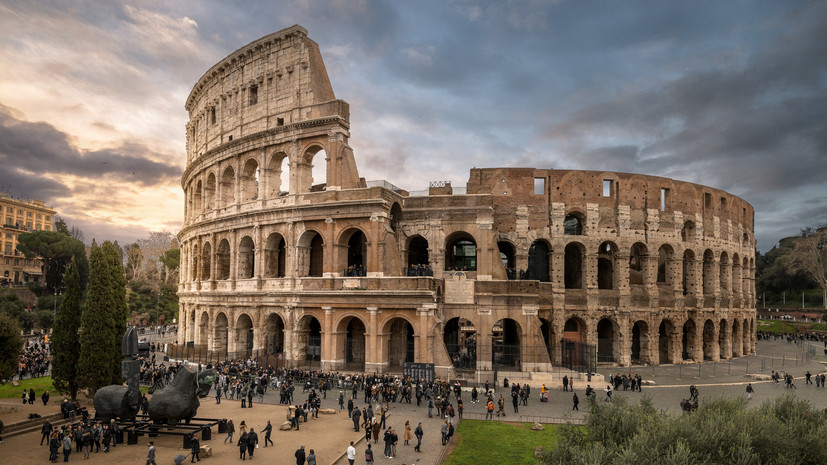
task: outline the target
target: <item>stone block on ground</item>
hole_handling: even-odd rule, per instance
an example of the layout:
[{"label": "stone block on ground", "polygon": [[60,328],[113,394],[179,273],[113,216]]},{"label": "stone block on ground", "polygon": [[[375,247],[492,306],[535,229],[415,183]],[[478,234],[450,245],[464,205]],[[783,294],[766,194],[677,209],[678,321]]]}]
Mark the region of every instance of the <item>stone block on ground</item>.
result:
[{"label": "stone block on ground", "polygon": [[757,373],[753,373],[751,374],[746,374],[745,377],[755,380],[762,381],[768,381],[772,379],[770,375]]},{"label": "stone block on ground", "polygon": [[642,385],[650,386],[652,385],[656,385],[656,382],[653,380],[642,379],[641,381]]},{"label": "stone block on ground", "polygon": [[542,431],[545,429],[543,425],[538,422],[535,422],[533,426],[532,425],[531,430],[538,431]]},{"label": "stone block on ground", "polygon": [[319,414],[326,415],[336,414],[338,412],[334,409],[328,408],[320,408],[318,411]]},{"label": "stone block on ground", "polygon": [[212,456],[213,453],[212,448],[210,445],[201,445],[200,448],[199,458],[208,457]]},{"label": "stone block on ground", "polygon": [[287,431],[292,429],[292,424],[290,421],[286,421],[278,428],[283,431]]},{"label": "stone block on ground", "polygon": [[534,452],[534,457],[537,458],[541,458],[543,455],[543,447],[541,446],[536,446]]}]

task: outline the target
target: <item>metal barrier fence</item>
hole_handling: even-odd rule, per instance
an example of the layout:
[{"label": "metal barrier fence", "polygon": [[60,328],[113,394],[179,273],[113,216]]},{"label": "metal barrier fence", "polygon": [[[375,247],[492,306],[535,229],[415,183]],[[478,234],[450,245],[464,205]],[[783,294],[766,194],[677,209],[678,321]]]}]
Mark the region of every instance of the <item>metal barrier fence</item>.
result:
[{"label": "metal barrier fence", "polygon": [[[515,422],[528,423],[533,423],[537,422],[547,424],[574,424],[581,425],[585,424],[585,419],[550,416],[526,415],[506,415],[499,417],[495,414],[492,419],[495,421]],[[485,413],[475,412],[463,412],[463,420],[479,420],[483,421],[487,420]]]}]

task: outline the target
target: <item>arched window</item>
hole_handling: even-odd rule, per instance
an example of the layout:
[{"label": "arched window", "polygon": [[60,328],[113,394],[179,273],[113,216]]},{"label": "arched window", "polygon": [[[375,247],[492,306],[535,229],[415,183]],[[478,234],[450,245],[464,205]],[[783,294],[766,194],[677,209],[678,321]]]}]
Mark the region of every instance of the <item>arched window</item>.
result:
[{"label": "arched window", "polygon": [[597,264],[598,272],[598,289],[614,289],[614,278],[615,258],[617,250],[616,245],[610,242],[604,242],[599,246],[598,253],[598,260]]},{"label": "arched window", "polygon": [[347,267],[345,271],[346,276],[366,276],[367,248],[367,239],[363,232],[359,230],[353,230],[347,240]]},{"label": "arched window", "polygon": [[578,213],[570,213],[565,217],[564,224],[564,235],[583,235],[583,228],[584,218],[582,214]]},{"label": "arched window", "polygon": [[199,180],[196,184],[194,202],[194,209],[193,213],[196,214],[200,213],[204,211],[204,207],[202,195],[202,182]]},{"label": "arched window", "polygon": [[527,278],[544,282],[549,282],[549,246],[544,240],[536,240],[531,245],[529,249]]},{"label": "arched window", "polygon": [[497,243],[500,259],[508,277],[508,279],[516,279],[517,270],[515,268],[514,246],[510,242],[500,241]]},{"label": "arched window", "polygon": [[217,274],[216,278],[219,280],[225,280],[230,278],[230,264],[231,254],[229,242],[227,239],[222,239],[218,246],[216,254],[217,264]]},{"label": "arched window", "polygon": [[211,245],[208,241],[203,246],[202,256],[201,263],[201,280],[209,280],[212,278],[211,273],[211,260],[212,256]]},{"label": "arched window", "polygon": [[210,173],[207,178],[204,191],[204,211],[211,211],[215,209],[215,201],[216,179],[214,174]]},{"label": "arched window", "polygon": [[289,190],[289,159],[284,152],[279,152],[272,156],[268,165],[267,174],[268,180],[269,198],[276,198],[287,194]]},{"label": "arched window", "polygon": [[693,221],[686,221],[683,226],[681,233],[681,238],[683,242],[694,240],[695,236],[695,225]]},{"label": "arched window", "polygon": [[254,277],[255,259],[255,246],[253,240],[249,236],[245,236],[240,240],[238,251],[238,279],[248,279]]},{"label": "arched window", "polygon": [[419,235],[415,235],[410,240],[408,247],[408,264],[409,268],[419,265],[429,265],[428,241],[423,237]]},{"label": "arched window", "polygon": [[260,174],[258,162],[254,159],[251,158],[246,161],[242,172],[241,181],[241,201],[244,202],[254,200],[258,198],[259,184],[259,178]]},{"label": "arched window", "polygon": [[565,247],[564,270],[565,289],[583,289],[583,254],[582,245],[575,243],[570,243]]},{"label": "arched window", "polygon": [[279,278],[285,276],[286,251],[284,238],[280,234],[274,233],[268,236],[265,249],[265,277],[272,278]]},{"label": "arched window", "polygon": [[234,191],[235,185],[235,175],[232,167],[228,166],[224,171],[221,178],[220,189],[220,207],[223,208],[233,204],[235,201],[235,195]]},{"label": "arched window", "polygon": [[461,233],[456,235],[451,239],[446,248],[446,259],[445,264],[446,270],[476,271],[476,244],[473,237],[465,233]]}]

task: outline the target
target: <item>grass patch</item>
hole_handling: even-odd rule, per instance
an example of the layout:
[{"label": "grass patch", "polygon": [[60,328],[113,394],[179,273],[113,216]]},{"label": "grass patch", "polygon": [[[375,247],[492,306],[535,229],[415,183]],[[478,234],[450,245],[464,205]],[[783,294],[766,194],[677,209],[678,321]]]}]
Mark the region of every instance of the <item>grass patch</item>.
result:
[{"label": "grass patch", "polygon": [[762,331],[774,333],[790,333],[794,334],[798,332],[796,328],[790,324],[784,321],[772,320],[758,320],[757,330]]},{"label": "grass patch", "polygon": [[51,376],[47,377],[43,377],[21,380],[18,387],[12,386],[11,382],[0,384],[0,398],[21,398],[23,389],[30,390],[28,389],[33,388],[37,397],[37,402],[40,402],[40,396],[45,390],[49,390],[52,399],[54,399],[57,394]]},{"label": "grass patch", "polygon": [[530,429],[533,424],[508,424],[495,421],[463,420],[456,433],[458,443],[455,450],[444,461],[444,465],[497,465],[501,464],[518,465],[535,465],[534,450],[539,445],[546,449],[556,446],[557,440],[557,429],[555,425],[545,425],[545,431],[534,431]]},{"label": "grass patch", "polygon": [[810,330],[823,331],[827,330],[827,323],[815,323],[810,326]]}]

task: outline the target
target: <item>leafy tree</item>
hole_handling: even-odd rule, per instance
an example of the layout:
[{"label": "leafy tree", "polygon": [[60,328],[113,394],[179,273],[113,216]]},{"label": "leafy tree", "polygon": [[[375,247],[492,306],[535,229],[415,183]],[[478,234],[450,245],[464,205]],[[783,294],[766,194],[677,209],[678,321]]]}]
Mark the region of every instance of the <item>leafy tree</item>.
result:
[{"label": "leafy tree", "polygon": [[79,372],[84,374],[81,383],[82,387],[87,387],[92,395],[101,387],[115,383],[121,384],[121,342],[126,329],[127,320],[124,271],[117,248],[113,243],[106,241],[99,247],[93,242],[91,256],[90,277],[87,290],[86,307],[81,319],[81,326]]},{"label": "leafy tree", "polygon": [[6,314],[0,314],[0,380],[4,381],[10,379],[17,373],[18,365],[18,358],[22,348],[22,340],[20,334],[20,328],[16,322]]},{"label": "leafy tree", "polygon": [[177,283],[180,263],[180,248],[175,248],[165,251],[158,260],[164,265],[164,277],[163,281],[166,283]]},{"label": "leafy tree", "polygon": [[62,288],[62,277],[73,257],[77,262],[82,287],[85,286],[89,271],[84,244],[78,240],[56,231],[34,231],[19,235],[17,249],[29,259],[42,259],[45,269],[46,293],[53,294]]},{"label": "leafy tree", "polygon": [[82,291],[79,272],[76,262],[73,260],[64,277],[66,289],[58,311],[54,329],[52,333],[52,352],[53,356],[52,369],[52,375],[55,386],[61,393],[69,393],[72,399],[76,399],[79,386],[78,375],[78,361],[80,353],[80,339],[78,333],[81,322],[81,309]]},{"label": "leafy tree", "polygon": [[45,330],[51,328],[54,322],[55,315],[53,310],[39,310],[36,314],[36,321],[39,327]]},{"label": "leafy tree", "polygon": [[807,227],[803,229],[800,236],[795,242],[792,250],[787,257],[786,263],[790,271],[803,274],[816,283],[823,292],[827,302],[827,224],[818,228]]},{"label": "leafy tree", "polygon": [[24,311],[20,316],[20,318],[18,319],[20,326],[25,333],[30,333],[33,329],[36,317],[34,313],[28,311]]},{"label": "leafy tree", "polygon": [[0,298],[0,313],[5,314],[17,322],[26,309],[25,305],[16,294],[8,294]]},{"label": "leafy tree", "polygon": [[125,256],[126,254],[126,276],[127,280],[140,279],[143,275],[143,270],[144,262],[143,253],[138,243],[133,243],[126,247]]}]

